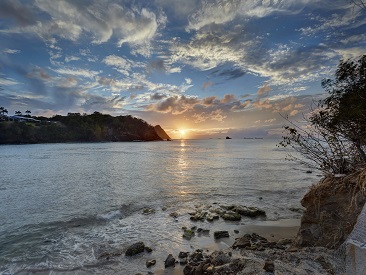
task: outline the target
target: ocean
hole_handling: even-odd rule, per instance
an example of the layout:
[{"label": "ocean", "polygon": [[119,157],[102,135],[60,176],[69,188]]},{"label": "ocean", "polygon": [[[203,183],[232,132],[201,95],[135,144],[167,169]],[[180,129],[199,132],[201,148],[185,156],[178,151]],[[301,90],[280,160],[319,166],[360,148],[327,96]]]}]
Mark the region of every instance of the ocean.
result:
[{"label": "ocean", "polygon": [[[152,272],[164,269],[164,260],[170,252],[175,256],[181,251],[190,251],[202,247],[212,247],[213,243],[220,247],[225,247],[225,242],[214,241],[212,232],[216,230],[228,230],[231,234],[240,225],[287,219],[298,219],[301,214],[290,209],[302,207],[299,202],[310,186],[319,180],[318,173],[306,173],[308,168],[296,163],[285,160],[285,150],[275,147],[279,140],[253,139],[175,140],[168,142],[38,144],[32,145],[0,145],[0,274],[131,274]],[[240,221],[230,222],[220,220],[212,223],[190,221],[188,212],[202,205],[226,205],[237,204],[259,207],[267,212],[266,218],[244,218]],[[131,258],[123,256],[127,247],[137,241],[142,241],[153,249],[152,253],[143,253]],[[196,226],[209,229],[211,233],[188,240],[182,238],[182,226]],[[157,259],[157,264],[151,268],[144,266],[147,259]],[[145,208],[154,209],[153,213],[146,215],[142,213]],[[169,215],[173,212],[179,213],[177,219]]]}]

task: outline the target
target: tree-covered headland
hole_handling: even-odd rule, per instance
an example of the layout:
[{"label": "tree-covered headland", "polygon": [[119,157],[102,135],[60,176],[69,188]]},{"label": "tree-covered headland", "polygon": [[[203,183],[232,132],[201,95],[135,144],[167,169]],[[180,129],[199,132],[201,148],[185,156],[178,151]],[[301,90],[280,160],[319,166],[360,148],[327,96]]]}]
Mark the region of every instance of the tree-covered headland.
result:
[{"label": "tree-covered headland", "polygon": [[[5,116],[5,112],[0,114],[0,144],[46,143],[67,142],[90,142],[113,141],[132,141],[136,140],[147,141],[163,140],[156,132],[154,127],[141,119],[130,116],[132,115],[112,117],[111,115],[95,112],[92,114],[68,113],[67,116],[56,115],[51,118],[33,116],[34,121],[27,120],[23,121],[11,121],[10,116]],[[1,110],[5,109],[3,106]]]}]

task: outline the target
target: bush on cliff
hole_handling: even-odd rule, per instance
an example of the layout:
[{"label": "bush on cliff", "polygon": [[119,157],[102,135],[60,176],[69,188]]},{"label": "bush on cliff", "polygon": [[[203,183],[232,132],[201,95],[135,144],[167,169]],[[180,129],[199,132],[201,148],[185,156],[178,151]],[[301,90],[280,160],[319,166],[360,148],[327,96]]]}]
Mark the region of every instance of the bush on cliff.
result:
[{"label": "bush on cliff", "polygon": [[312,167],[320,170],[327,174],[347,174],[352,172],[366,163],[366,69],[366,55],[363,55],[357,60],[350,59],[340,62],[336,71],[334,79],[326,79],[322,81],[322,87],[328,92],[328,96],[324,99],[316,102],[316,108],[308,116],[304,118],[307,123],[306,127],[292,122],[287,119],[290,125],[284,126],[285,134],[280,145],[285,147],[289,146],[293,148],[295,152],[300,154],[300,157],[292,153],[289,155],[290,159],[296,159]]}]

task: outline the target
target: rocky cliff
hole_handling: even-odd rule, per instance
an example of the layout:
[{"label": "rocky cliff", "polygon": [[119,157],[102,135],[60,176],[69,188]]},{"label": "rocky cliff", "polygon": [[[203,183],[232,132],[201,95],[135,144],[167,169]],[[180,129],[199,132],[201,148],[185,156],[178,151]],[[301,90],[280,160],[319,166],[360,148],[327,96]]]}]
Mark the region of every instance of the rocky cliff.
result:
[{"label": "rocky cliff", "polygon": [[366,201],[366,168],[347,176],[338,178],[334,177],[326,177],[317,184],[312,187],[302,200],[301,203],[306,209],[301,220],[301,226],[294,244],[299,247],[308,246],[321,246],[331,248],[335,248],[344,242],[351,232]]},{"label": "rocky cliff", "polygon": [[155,128],[155,131],[160,138],[164,140],[171,140],[171,139],[163,129],[160,125],[156,125],[154,128]]}]

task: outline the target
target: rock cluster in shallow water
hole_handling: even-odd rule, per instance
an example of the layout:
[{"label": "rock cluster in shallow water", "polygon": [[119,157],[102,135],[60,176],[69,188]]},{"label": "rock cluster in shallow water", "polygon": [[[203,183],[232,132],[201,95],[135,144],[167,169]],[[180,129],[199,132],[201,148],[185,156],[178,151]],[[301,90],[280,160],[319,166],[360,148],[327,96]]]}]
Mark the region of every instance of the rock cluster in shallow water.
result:
[{"label": "rock cluster in shallow water", "polygon": [[188,213],[191,217],[189,218],[193,221],[202,221],[206,220],[210,222],[220,218],[220,217],[225,220],[234,221],[240,221],[242,216],[251,217],[265,216],[266,215],[265,211],[256,207],[251,207],[240,205],[231,205],[227,206],[223,205],[199,206],[200,205],[196,206],[196,210]]}]

